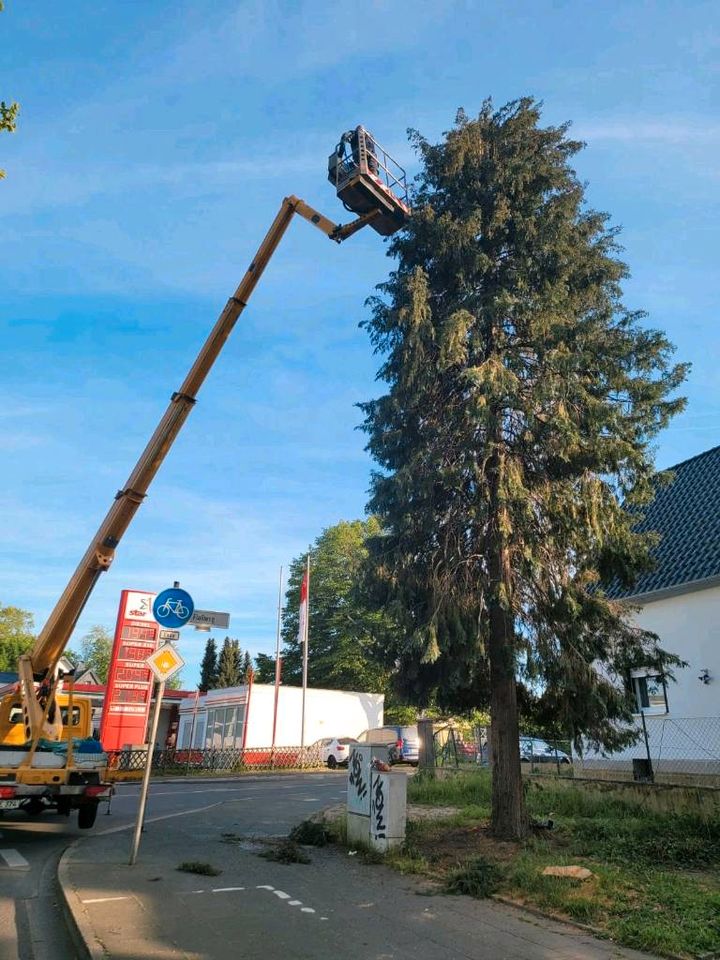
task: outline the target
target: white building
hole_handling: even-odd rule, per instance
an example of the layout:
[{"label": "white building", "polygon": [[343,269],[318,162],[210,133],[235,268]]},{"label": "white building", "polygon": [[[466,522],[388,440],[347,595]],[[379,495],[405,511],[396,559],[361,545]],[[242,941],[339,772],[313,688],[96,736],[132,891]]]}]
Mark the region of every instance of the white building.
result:
[{"label": "white building", "polygon": [[[651,761],[658,779],[682,779],[682,775],[705,774],[720,778],[720,446],[672,467],[675,479],[670,485],[659,487],[654,502],[646,508],[639,529],[657,531],[661,539],[655,550],[656,568],[641,576],[630,591],[612,587],[607,593],[641,608],[634,618],[638,625],[657,634],[662,647],[687,662],[687,667],[675,669],[675,682],[667,682],[643,669],[632,670],[629,679],[636,703],[638,727],[645,721]],[[586,755],[583,762],[586,771],[630,769],[633,759],[648,758],[644,735],[634,746],[605,759],[597,754]]]},{"label": "white building", "polygon": [[[254,684],[213,690],[197,698],[189,698],[181,704],[177,745],[179,749],[241,749],[270,748],[272,743],[275,694],[275,685]],[[384,695],[378,694],[308,688],[306,692],[305,717],[305,745],[325,737],[356,736],[365,730],[383,725]],[[282,685],[279,689],[275,743],[276,747],[298,746],[301,741],[302,707],[302,688]]]}]

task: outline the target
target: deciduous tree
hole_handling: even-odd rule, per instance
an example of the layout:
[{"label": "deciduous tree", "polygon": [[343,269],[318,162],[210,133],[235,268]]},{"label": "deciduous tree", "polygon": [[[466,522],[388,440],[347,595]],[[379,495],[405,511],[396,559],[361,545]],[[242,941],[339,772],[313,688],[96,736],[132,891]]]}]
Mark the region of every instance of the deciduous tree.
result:
[{"label": "deciduous tree", "polygon": [[17,668],[18,657],[31,649],[35,639],[33,632],[33,617],[31,613],[16,607],[0,605],[0,670],[4,671],[15,672]]},{"label": "deciduous tree", "polygon": [[[14,132],[17,124],[17,118],[19,111],[19,104],[15,102],[6,103],[4,100],[0,102],[0,132]],[[0,180],[7,176],[4,170],[0,168]],[[2,0],[0,0],[0,13],[4,7]]]},{"label": "deciduous tree", "polygon": [[[311,686],[338,689],[383,692],[387,684],[389,672],[375,656],[375,648],[382,645],[391,625],[382,610],[366,605],[361,587],[363,565],[367,557],[366,539],[380,532],[378,520],[371,518],[365,521],[343,521],[326,529],[315,541],[311,555],[308,681]],[[284,641],[282,678],[284,683],[299,685],[302,677],[302,652],[298,637],[300,586],[305,569],[306,555],[302,555],[291,563],[283,617],[282,637]]]},{"label": "deciduous tree", "polygon": [[92,669],[102,684],[106,683],[112,654],[113,636],[107,629],[100,625],[94,625],[85,636],[81,639],[79,651],[67,650],[67,657],[76,665],[82,664],[85,668]]}]

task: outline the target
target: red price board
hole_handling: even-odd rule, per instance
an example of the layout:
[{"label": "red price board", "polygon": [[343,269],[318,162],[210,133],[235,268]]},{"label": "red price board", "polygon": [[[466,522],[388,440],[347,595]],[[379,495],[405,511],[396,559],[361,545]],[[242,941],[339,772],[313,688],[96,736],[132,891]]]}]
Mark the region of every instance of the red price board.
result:
[{"label": "red price board", "polygon": [[117,750],[130,745],[143,745],[145,741],[154,677],[145,662],[158,646],[158,625],[151,614],[155,593],[125,590],[121,595],[100,729],[100,738],[105,750]]}]

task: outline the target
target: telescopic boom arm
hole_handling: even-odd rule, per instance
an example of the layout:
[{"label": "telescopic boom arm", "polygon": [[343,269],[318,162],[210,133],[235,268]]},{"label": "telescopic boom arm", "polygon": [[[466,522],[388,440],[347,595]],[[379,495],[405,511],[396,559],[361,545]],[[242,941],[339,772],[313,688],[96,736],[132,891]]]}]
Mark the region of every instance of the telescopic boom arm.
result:
[{"label": "telescopic boom arm", "polygon": [[[295,214],[302,216],[333,240],[340,243],[372,221],[379,212],[373,210],[344,226],[337,225],[295,196],[284,198],[279,211],[233,296],[231,296],[178,391],[173,393],[168,407],[123,488],[119,490],[111,507],[39,635],[31,652],[19,658],[19,671],[27,739],[35,739],[42,731],[45,711],[35,691],[34,681],[53,682],[57,664],[100,575],[110,567],[117,547],[144,498],[151,483],[196,401],[196,395],[213,365]],[[45,733],[52,735],[53,729],[45,722]],[[54,689],[46,694],[54,697]]]}]

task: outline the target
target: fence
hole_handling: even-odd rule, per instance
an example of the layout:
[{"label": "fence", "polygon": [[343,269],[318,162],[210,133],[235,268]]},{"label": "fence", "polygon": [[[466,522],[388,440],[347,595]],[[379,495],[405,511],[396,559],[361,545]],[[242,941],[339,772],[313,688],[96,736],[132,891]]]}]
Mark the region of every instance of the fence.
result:
[{"label": "fence", "polygon": [[[470,737],[463,736],[457,727],[450,725],[443,725],[434,730],[434,750],[436,767],[469,771],[490,766],[490,752],[489,727],[475,727]],[[561,776],[573,776],[572,754],[569,740],[546,737],[541,733],[521,734],[519,745],[521,764],[524,772],[541,773],[553,772]]]},{"label": "fence", "polygon": [[638,739],[633,746],[615,754],[604,756],[598,753],[586,752],[583,757],[574,759],[575,776],[609,779],[631,779],[661,783],[720,787],[720,717],[681,718],[646,715],[639,717],[637,727]]},{"label": "fence", "polygon": [[[288,769],[313,769],[324,765],[319,745],[315,744],[309,747],[295,747],[232,749],[156,749],[152,758],[152,770],[157,775],[185,775],[217,773],[230,773],[237,774]],[[140,778],[147,762],[147,751],[143,749],[128,749],[108,752],[108,766],[114,778],[120,780]]]},{"label": "fence", "polygon": [[[610,780],[630,780],[692,786],[720,787],[720,717],[690,718],[645,715],[638,717],[636,731],[638,738],[633,746],[606,756],[599,751],[586,750],[582,756],[573,751],[569,740],[546,735],[541,731],[531,734],[521,734],[519,746],[522,770],[527,774],[550,774],[563,777],[577,777]],[[471,737],[463,736],[455,726],[443,725],[434,730],[434,750],[436,767],[467,771],[490,765],[489,727],[477,727]]]}]

